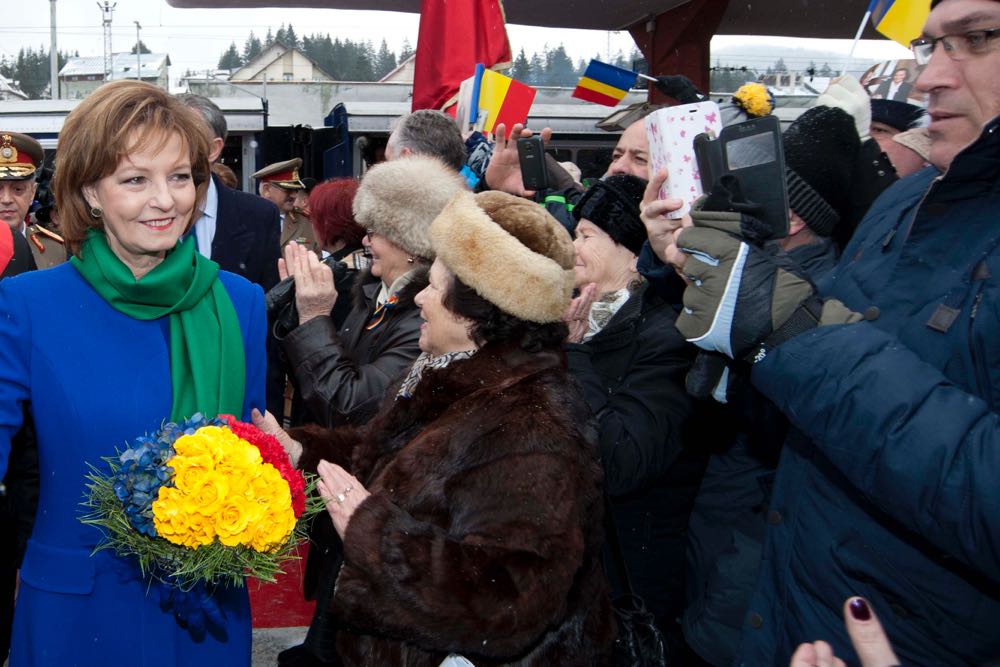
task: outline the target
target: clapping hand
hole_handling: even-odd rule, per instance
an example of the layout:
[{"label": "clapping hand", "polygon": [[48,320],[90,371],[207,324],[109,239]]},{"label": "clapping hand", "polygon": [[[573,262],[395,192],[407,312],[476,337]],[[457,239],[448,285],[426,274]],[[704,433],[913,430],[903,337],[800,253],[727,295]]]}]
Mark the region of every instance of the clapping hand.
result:
[{"label": "clapping hand", "polygon": [[320,478],[317,487],[335,527],[339,535],[343,538],[350,519],[355,511],[370,494],[357,479],[340,466],[323,460],[318,465],[318,471]]},{"label": "clapping hand", "polygon": [[563,318],[569,330],[566,342],[571,343],[581,343],[589,328],[589,314],[592,306],[597,296],[597,288],[595,283],[588,283],[581,291],[579,295],[572,300]]},{"label": "clapping hand", "polygon": [[286,244],[283,252],[284,256],[279,262],[279,276],[282,280],[291,276],[295,282],[295,303],[301,325],[316,317],[329,315],[339,295],[334,284],[332,269],[320,261],[317,255],[296,242]]}]

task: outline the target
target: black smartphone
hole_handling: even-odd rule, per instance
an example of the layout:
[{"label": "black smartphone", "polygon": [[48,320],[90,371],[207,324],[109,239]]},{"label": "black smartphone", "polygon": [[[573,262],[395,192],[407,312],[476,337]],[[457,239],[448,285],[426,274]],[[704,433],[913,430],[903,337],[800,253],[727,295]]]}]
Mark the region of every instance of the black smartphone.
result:
[{"label": "black smartphone", "polygon": [[523,186],[527,190],[536,191],[548,187],[548,175],[546,166],[544,146],[540,134],[525,138],[519,138],[517,142],[518,154]]},{"label": "black smartphone", "polygon": [[707,191],[725,175],[731,175],[737,179],[745,198],[760,205],[761,209],[757,217],[772,230],[768,238],[775,239],[786,237],[789,229],[789,211],[781,135],[780,121],[774,116],[765,116],[725,127],[717,140],[712,140],[705,135],[699,135],[694,142],[696,156],[702,176],[702,181]]}]

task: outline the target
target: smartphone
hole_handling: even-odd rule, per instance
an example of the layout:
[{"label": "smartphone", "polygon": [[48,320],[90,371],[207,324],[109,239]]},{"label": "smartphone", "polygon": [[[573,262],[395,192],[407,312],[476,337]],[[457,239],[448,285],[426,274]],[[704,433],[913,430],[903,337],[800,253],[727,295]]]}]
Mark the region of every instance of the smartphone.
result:
[{"label": "smartphone", "polygon": [[702,177],[695,156],[694,139],[702,133],[715,138],[722,129],[721,115],[716,102],[708,101],[694,104],[682,104],[657,110],[644,119],[650,147],[650,160],[653,174],[665,168],[669,177],[660,192],[659,198],[676,198],[684,201],[684,205],[667,216],[676,220],[687,214],[692,203],[703,194]]},{"label": "smartphone", "polygon": [[536,191],[548,187],[548,175],[546,166],[544,145],[540,135],[533,136],[516,140],[523,186],[527,190]]},{"label": "smartphone", "polygon": [[695,141],[695,149],[699,166],[709,190],[713,184],[726,175],[731,175],[737,179],[745,199],[760,206],[760,212],[756,216],[770,228],[770,239],[787,237],[789,225],[789,211],[781,135],[780,121],[774,116],[765,116],[725,127],[716,140],[700,135]]}]

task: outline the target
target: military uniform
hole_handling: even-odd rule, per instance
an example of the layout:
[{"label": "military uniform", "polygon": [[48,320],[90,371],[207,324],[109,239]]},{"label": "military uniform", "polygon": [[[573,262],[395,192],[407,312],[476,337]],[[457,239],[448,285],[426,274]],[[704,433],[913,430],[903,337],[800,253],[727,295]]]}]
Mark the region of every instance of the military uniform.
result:
[{"label": "military uniform", "polygon": [[[18,214],[16,219],[5,219],[4,222],[10,226],[15,233],[21,233],[28,242],[36,267],[40,269],[48,268],[66,261],[67,255],[63,239],[60,235],[37,222],[32,215],[29,220],[28,212],[35,194],[34,185],[36,175],[45,159],[42,147],[34,138],[20,133],[0,131],[0,181],[14,181],[31,183],[30,192],[4,197],[13,202]],[[10,206],[6,201],[4,208],[9,210]]]},{"label": "military uniform", "polygon": [[[252,174],[261,184],[268,183],[287,191],[302,190],[307,188],[300,178],[298,170],[302,164],[301,157],[269,165]],[[295,241],[318,253],[320,250],[311,223],[307,217],[300,212],[294,210],[283,215],[280,243],[282,248],[289,242]]]},{"label": "military uniform", "polygon": [[28,241],[37,269],[43,269],[55,266],[67,260],[67,253],[64,240],[61,236],[35,221],[25,229],[25,236]]}]

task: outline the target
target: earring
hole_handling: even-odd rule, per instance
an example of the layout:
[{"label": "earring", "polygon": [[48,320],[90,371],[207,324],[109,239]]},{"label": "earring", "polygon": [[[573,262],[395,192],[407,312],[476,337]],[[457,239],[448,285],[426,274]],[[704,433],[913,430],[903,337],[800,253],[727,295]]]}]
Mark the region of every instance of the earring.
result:
[{"label": "earring", "polygon": [[415,262],[415,261],[414,257],[410,256],[412,257],[408,257],[407,262],[411,264]]},{"label": "earring", "polygon": [[91,217],[95,219],[101,219],[103,215],[103,210],[100,208],[95,206],[91,207],[89,212]]}]

